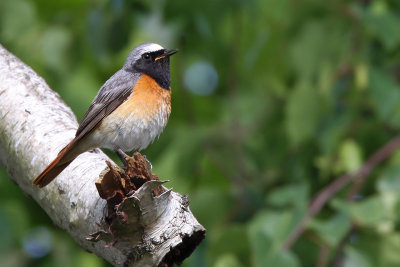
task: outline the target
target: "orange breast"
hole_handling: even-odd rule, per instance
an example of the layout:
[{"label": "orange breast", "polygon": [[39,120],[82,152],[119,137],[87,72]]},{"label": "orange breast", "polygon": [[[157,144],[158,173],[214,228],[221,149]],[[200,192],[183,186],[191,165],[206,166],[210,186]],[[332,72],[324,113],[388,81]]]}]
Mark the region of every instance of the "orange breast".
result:
[{"label": "orange breast", "polygon": [[157,115],[161,110],[165,110],[166,115],[170,113],[171,107],[171,90],[166,90],[161,87],[154,79],[147,75],[142,74],[140,79],[136,84],[130,97],[113,112],[115,116],[123,116],[121,117],[132,115],[142,118],[145,121]]}]

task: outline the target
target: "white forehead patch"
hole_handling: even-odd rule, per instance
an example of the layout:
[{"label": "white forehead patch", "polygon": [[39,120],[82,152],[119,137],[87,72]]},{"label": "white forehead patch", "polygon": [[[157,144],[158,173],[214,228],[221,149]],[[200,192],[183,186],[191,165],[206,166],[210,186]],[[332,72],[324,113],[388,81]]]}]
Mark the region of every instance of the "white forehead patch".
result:
[{"label": "white forehead patch", "polygon": [[142,53],[141,54],[145,53],[146,52],[151,52],[158,51],[164,49],[161,45],[154,43],[147,43],[143,44],[137,47],[138,48],[142,48],[140,49]]},{"label": "white forehead patch", "polygon": [[154,43],[144,43],[134,48],[129,55],[125,64],[125,66],[130,66],[128,65],[135,61],[137,60],[145,53],[153,52],[165,49],[165,48],[158,44]]}]

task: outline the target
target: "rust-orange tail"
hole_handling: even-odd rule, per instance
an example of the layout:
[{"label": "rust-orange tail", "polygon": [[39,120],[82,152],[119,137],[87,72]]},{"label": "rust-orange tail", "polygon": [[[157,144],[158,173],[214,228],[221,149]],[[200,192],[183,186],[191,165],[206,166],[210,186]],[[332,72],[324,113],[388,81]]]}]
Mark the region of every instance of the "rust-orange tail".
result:
[{"label": "rust-orange tail", "polygon": [[39,188],[41,188],[47,185],[54,179],[72,162],[75,157],[72,157],[72,159],[66,162],[64,162],[60,164],[61,161],[67,157],[65,156],[70,156],[71,149],[74,145],[76,140],[74,139],[64,148],[60,151],[58,155],[46,168],[33,182],[33,184],[39,186]]}]

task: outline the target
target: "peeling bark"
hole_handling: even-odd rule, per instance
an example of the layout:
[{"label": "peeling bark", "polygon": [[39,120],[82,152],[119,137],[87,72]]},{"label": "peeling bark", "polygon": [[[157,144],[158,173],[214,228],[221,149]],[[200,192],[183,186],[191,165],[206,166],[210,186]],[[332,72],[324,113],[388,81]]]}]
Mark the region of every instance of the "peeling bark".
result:
[{"label": "peeling bark", "polygon": [[65,230],[86,250],[93,253],[117,266],[170,266],[174,263],[180,263],[191,253],[204,237],[206,231],[197,221],[189,209],[187,197],[171,191],[161,186],[164,181],[158,181],[158,177],[152,174],[140,154],[135,154],[133,158],[127,158],[131,165],[126,171],[113,167],[106,155],[97,149],[81,155],[49,185],[42,189],[32,186],[32,181],[74,136],[78,124],[72,112],[59,97],[35,72],[6,50],[0,45],[0,161],[7,169],[10,178],[27,194],[33,197],[47,213],[56,225]]},{"label": "peeling bark", "polygon": [[[192,229],[186,227],[185,223],[194,219],[188,208],[189,203],[186,197],[175,193],[161,186],[167,181],[159,181],[158,176],[151,173],[146,160],[140,153],[135,152],[133,156],[125,158],[128,164],[126,171],[108,162],[108,168],[100,175],[100,179],[96,181],[96,186],[101,198],[106,199],[108,211],[103,224],[103,229],[90,235],[87,240],[95,242],[104,241],[110,246],[117,248],[129,256],[129,262],[133,265],[140,260],[140,266],[149,265],[153,262],[160,262],[159,266],[169,266],[174,263],[179,263],[191,253],[204,237],[204,229],[197,228],[197,234],[192,234]],[[173,248],[169,253],[154,261],[155,254],[150,252],[159,250]],[[132,240],[141,245],[132,248]],[[142,251],[146,251],[147,257],[142,257]],[[169,227],[165,227],[166,223]]]}]

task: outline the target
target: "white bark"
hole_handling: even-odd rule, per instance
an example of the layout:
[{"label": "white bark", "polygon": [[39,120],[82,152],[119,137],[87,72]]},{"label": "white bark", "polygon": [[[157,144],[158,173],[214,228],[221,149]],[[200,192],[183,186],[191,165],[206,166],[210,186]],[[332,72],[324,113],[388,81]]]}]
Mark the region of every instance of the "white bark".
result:
[{"label": "white bark", "polygon": [[[107,202],[100,198],[95,186],[95,182],[106,167],[105,160],[110,160],[98,149],[81,155],[47,187],[40,189],[32,185],[33,180],[74,136],[77,126],[77,122],[72,112],[59,97],[36,73],[0,45],[0,161],[7,169],[10,178],[27,194],[33,197],[48,214],[57,226],[67,231],[82,247],[117,266],[157,266],[164,263],[178,262],[188,256],[204,236],[205,230],[197,221],[189,210],[186,197],[171,191],[164,193],[158,197],[153,197],[150,192],[154,185],[158,185],[158,181],[149,181],[118,207],[118,214],[129,213],[128,222],[119,224],[123,234],[115,236],[100,228],[106,229],[104,219],[107,212]],[[177,253],[168,253],[174,249],[180,249],[181,257],[172,255]],[[105,246],[109,241],[113,242],[114,246]],[[86,238],[92,234],[92,242]]]}]

